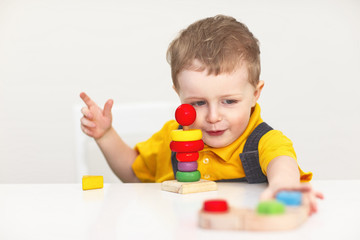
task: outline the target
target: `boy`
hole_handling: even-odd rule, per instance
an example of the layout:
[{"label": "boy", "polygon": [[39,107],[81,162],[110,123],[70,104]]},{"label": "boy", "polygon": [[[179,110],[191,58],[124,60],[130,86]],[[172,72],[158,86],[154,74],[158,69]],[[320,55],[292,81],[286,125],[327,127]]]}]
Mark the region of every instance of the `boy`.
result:
[{"label": "boy", "polygon": [[[230,17],[220,15],[211,18],[207,18],[194,23],[184,30],[180,34],[170,45],[167,54],[167,59],[171,66],[173,86],[182,103],[187,103],[193,105],[198,116],[190,128],[202,129],[205,147],[200,153],[198,168],[204,179],[228,181],[269,182],[268,186],[262,195],[261,199],[271,199],[281,189],[295,189],[306,192],[307,199],[311,204],[311,213],[316,212],[316,197],[322,198],[322,194],[314,192],[310,186],[299,183],[311,181],[312,173],[304,173],[297,164],[295,152],[291,141],[279,131],[274,130],[262,121],[260,114],[260,107],[257,103],[265,82],[259,80],[260,70],[260,52],[257,40],[245,25]],[[166,123],[162,129],[145,142],[138,143],[134,149],[126,145],[111,126],[112,119],[111,110],[113,103],[112,99],[106,102],[103,110],[98,107],[84,92],[79,95],[88,106],[81,109],[84,116],[81,120],[81,127],[84,133],[94,138],[115,174],[124,182],[161,182],[175,178],[171,161],[170,138],[170,132],[180,126],[173,120]]]}]

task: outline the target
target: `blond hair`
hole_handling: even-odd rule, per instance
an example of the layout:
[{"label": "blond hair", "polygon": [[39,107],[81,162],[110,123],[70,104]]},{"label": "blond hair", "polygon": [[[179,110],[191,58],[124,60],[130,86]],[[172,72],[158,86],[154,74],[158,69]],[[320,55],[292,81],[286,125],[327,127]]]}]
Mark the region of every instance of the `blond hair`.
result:
[{"label": "blond hair", "polygon": [[[173,40],[170,44],[167,53],[167,60],[171,66],[171,70],[172,78],[175,89],[179,88],[177,77],[180,71],[187,69],[202,71],[207,70],[209,75],[213,74],[216,75],[224,73],[232,73],[240,64],[247,63],[249,80],[252,85],[256,86],[259,82],[260,68],[260,51],[258,41],[245,25],[228,16],[218,15],[217,16],[203,19],[196,22],[180,32],[178,37]],[[195,60],[199,61],[202,66],[197,68],[193,65]]]}]

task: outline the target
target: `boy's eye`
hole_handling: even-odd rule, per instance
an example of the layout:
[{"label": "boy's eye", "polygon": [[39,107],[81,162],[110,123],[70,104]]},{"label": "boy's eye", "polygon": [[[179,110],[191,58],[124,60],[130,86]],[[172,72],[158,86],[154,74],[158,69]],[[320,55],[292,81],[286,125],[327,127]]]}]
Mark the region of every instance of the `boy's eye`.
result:
[{"label": "boy's eye", "polygon": [[237,100],[233,100],[229,99],[230,100],[223,100],[223,103],[226,104],[233,104],[239,102]]},{"label": "boy's eye", "polygon": [[197,106],[201,106],[206,104],[206,102],[204,101],[198,101],[194,102],[190,105]]}]

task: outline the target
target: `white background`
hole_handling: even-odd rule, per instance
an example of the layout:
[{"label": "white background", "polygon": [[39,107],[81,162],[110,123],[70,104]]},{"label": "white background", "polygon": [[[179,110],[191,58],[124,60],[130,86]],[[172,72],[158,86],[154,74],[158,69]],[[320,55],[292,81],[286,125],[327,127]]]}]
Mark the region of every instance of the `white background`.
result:
[{"label": "white background", "polygon": [[81,103],[79,93],[84,90],[97,102],[102,105],[108,98],[113,98],[116,104],[155,101],[177,101],[177,96],[172,90],[170,70],[165,58],[168,45],[178,32],[196,20],[218,14],[230,15],[245,23],[261,42],[262,71],[261,78],[266,83],[260,101],[263,119],[275,128],[279,129],[292,139],[302,168],[307,171],[313,171],[315,179],[360,179],[359,139],[360,101],[359,97],[360,71],[360,1],[353,0],[323,1],[244,1],[236,0],[230,1],[200,0],[196,1],[142,0],[127,1],[103,0],[30,0],[0,0],[0,183],[66,183],[77,182],[75,155],[75,129],[80,123],[73,120],[73,106]]}]

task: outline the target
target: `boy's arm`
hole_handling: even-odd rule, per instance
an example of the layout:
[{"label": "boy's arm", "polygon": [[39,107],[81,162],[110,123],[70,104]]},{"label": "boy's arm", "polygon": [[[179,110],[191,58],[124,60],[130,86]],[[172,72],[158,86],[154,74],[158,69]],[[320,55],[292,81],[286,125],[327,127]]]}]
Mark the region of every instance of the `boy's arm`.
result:
[{"label": "boy's arm", "polygon": [[320,193],[313,190],[310,184],[300,184],[300,173],[297,162],[292,158],[288,156],[279,156],[272,160],[269,164],[267,168],[267,176],[269,184],[267,188],[261,196],[262,200],[270,199],[274,198],[277,193],[282,190],[295,190],[303,192],[305,195],[306,199],[310,204],[310,214],[315,213],[317,210],[316,198],[323,199],[323,195]]},{"label": "boy's arm", "polygon": [[133,171],[131,166],[138,154],[135,150],[131,148],[121,139],[112,126],[112,115],[111,111],[113,103],[113,100],[108,100],[105,104],[102,110],[87,94],[83,92],[80,96],[86,105],[81,111],[84,115],[81,119],[81,128],[84,133],[91,137],[93,137],[100,148],[108,163],[115,174],[124,182],[140,182]]},{"label": "boy's arm", "polygon": [[106,132],[106,134],[100,138],[95,140],[97,144],[101,150],[113,172],[119,177],[121,181],[126,182],[141,182],[136,176],[132,168],[132,165],[138,155],[137,151],[127,145],[120,137],[112,127]]},{"label": "boy's arm", "polygon": [[300,172],[298,168],[297,162],[292,158],[288,156],[279,156],[269,162],[267,169],[267,176],[270,188],[275,189],[292,187],[300,185]]}]

